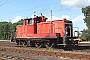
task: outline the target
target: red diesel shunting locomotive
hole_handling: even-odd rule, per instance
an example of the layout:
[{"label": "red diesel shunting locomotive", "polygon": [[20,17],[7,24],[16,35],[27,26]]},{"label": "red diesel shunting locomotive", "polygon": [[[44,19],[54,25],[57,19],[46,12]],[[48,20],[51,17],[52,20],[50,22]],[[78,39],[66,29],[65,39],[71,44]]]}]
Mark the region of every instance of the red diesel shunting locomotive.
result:
[{"label": "red diesel shunting locomotive", "polygon": [[49,47],[55,47],[59,45],[72,45],[73,43],[73,38],[72,40],[73,36],[73,26],[72,21],[65,19],[61,20],[47,21],[46,22],[47,18],[41,14],[41,16],[35,16],[34,18],[30,18],[24,19],[24,21],[23,25],[17,25],[16,28],[16,36],[14,40],[11,41],[15,41],[17,44],[18,45],[29,45],[27,44],[38,47],[44,46]]}]

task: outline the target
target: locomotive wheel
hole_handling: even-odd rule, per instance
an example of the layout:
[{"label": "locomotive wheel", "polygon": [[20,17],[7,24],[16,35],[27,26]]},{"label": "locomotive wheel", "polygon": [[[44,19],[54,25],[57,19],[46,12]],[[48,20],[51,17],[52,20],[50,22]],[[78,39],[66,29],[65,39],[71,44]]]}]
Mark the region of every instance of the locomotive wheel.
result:
[{"label": "locomotive wheel", "polygon": [[16,45],[19,45],[19,43],[20,42],[16,41]]},{"label": "locomotive wheel", "polygon": [[19,46],[19,42],[16,42],[17,46]]},{"label": "locomotive wheel", "polygon": [[35,45],[37,48],[41,48],[42,45],[39,43],[35,43]]},{"label": "locomotive wheel", "polygon": [[25,46],[25,42],[22,42],[22,46]]},{"label": "locomotive wheel", "polygon": [[46,45],[46,48],[49,48],[50,44],[48,42]]},{"label": "locomotive wheel", "polygon": [[17,42],[19,43],[18,46],[21,46],[22,45],[21,41]]},{"label": "locomotive wheel", "polygon": [[20,46],[24,45],[23,44],[22,40],[20,43]]},{"label": "locomotive wheel", "polygon": [[54,43],[49,44],[51,43],[47,43],[46,46],[46,48],[54,48],[55,47]]},{"label": "locomotive wheel", "polygon": [[27,46],[30,46],[30,41],[28,41],[27,44]]},{"label": "locomotive wheel", "polygon": [[52,42],[51,47],[54,48],[55,46],[54,42],[53,44]]},{"label": "locomotive wheel", "polygon": [[22,46],[26,47],[27,46],[27,42],[25,41],[23,41],[22,44]]},{"label": "locomotive wheel", "polygon": [[19,42],[20,41],[16,40],[16,45],[19,46]]}]

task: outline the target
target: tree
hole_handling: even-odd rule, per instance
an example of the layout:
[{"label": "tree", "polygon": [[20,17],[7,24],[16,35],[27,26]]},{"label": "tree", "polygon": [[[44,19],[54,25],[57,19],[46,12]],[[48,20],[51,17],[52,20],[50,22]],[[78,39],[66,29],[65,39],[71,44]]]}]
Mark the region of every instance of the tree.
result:
[{"label": "tree", "polygon": [[10,39],[11,35],[11,33],[16,31],[16,26],[18,25],[22,25],[24,20],[21,19],[21,20],[17,22],[12,24],[11,22],[5,22],[7,21],[0,22],[0,40],[6,40]]},{"label": "tree", "polygon": [[84,29],[81,36],[83,40],[88,40],[88,35],[89,37],[88,30],[86,29]]},{"label": "tree", "polygon": [[[85,35],[89,38],[90,36],[90,6],[86,6],[85,8],[82,8],[82,12],[84,15],[85,16],[84,21],[85,22],[87,27],[89,28],[86,30],[88,34]],[[83,36],[85,33],[84,34],[85,30],[84,29]],[[85,36],[84,35],[84,37],[85,37]]]},{"label": "tree", "polygon": [[11,23],[9,22],[0,22],[0,39],[4,39],[5,40],[9,39],[9,34],[11,30]]}]

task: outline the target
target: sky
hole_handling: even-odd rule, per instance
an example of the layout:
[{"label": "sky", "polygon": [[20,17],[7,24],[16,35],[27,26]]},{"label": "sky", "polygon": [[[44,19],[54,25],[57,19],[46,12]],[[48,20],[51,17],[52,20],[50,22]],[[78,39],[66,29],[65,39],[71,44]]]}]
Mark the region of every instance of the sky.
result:
[{"label": "sky", "polygon": [[[90,5],[90,0],[31,0],[33,1],[29,0],[0,0],[0,21],[6,21],[14,23],[20,20],[20,19],[29,18],[33,16],[34,14],[38,16],[41,13],[47,17],[49,21],[51,17],[50,18],[51,14],[50,12],[52,9],[52,14],[53,20],[59,19],[58,20],[65,18],[72,21],[73,23],[73,27],[77,27],[79,28],[79,30],[87,29],[86,25],[83,20],[84,18],[84,16],[81,9],[85,7]],[[78,28],[74,28],[76,29]]]}]

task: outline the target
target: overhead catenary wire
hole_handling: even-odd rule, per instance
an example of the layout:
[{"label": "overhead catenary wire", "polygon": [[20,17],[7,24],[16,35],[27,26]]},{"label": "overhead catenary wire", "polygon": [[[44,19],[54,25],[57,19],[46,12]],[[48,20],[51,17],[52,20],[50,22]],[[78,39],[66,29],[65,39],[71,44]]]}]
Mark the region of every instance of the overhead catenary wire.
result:
[{"label": "overhead catenary wire", "polygon": [[[55,13],[67,10],[70,10],[70,6],[69,8],[65,8],[63,9],[59,8],[58,10],[52,10],[53,12],[51,13]],[[3,19],[3,18],[0,20],[6,20],[4,21],[8,20],[12,20],[16,18]],[[51,11],[50,10],[47,12],[43,12],[43,14],[50,14]],[[29,17],[30,15],[30,14],[26,16],[21,16],[23,17],[26,18],[24,17]],[[36,14],[36,11],[34,11],[34,14]],[[76,14],[76,12],[72,12],[75,14]],[[40,14],[39,12],[38,14]],[[61,6],[60,5],[60,7],[61,7]]]},{"label": "overhead catenary wire", "polygon": [[[5,1],[5,2],[0,5],[1,6],[8,2],[8,0]],[[0,0],[0,2],[1,2],[1,1]]]},{"label": "overhead catenary wire", "polygon": [[53,9],[51,8],[57,8],[55,7],[60,8],[62,7],[59,5],[57,6],[48,7],[45,9],[37,10],[36,13],[42,13],[42,12],[46,13],[48,12],[44,12],[48,10],[49,11]]},{"label": "overhead catenary wire", "polygon": [[[59,5],[58,7],[57,3],[60,3],[59,1],[58,2],[53,2],[54,3],[44,4],[44,5],[41,5],[36,7],[28,8],[27,9],[19,10],[19,11],[15,11],[15,12],[7,13],[7,14],[4,14],[0,16],[1,17],[1,16],[7,16],[7,15],[15,14],[15,13],[20,13],[20,12],[27,11],[27,10],[32,10],[33,12],[32,13],[36,12],[35,13],[38,13],[39,14],[42,13],[41,11],[44,11],[48,9],[40,9],[41,7],[48,7],[48,6],[52,6],[50,7],[50,10],[48,10],[48,12],[43,12],[43,14],[50,14],[50,10],[52,10],[52,8],[56,8],[56,7],[59,8],[58,10],[53,10],[53,13],[55,13],[55,12],[59,12],[60,10],[62,10],[61,8],[62,6]],[[4,19],[4,20],[13,20],[14,18],[10,18],[10,19]],[[34,9],[40,9],[40,10],[34,11]],[[57,6],[55,6],[55,3]],[[64,9],[67,10],[67,8]],[[52,5],[54,5],[54,7]],[[30,14],[29,15],[30,16]],[[64,10],[63,10],[64,11]],[[39,13],[38,12],[39,12]],[[3,19],[3,18],[2,18]]]},{"label": "overhead catenary wire", "polygon": [[0,17],[3,16],[9,15],[22,12],[29,10],[30,10],[34,11],[32,10],[40,8],[39,9],[42,7],[54,5],[55,3],[59,3],[59,1],[57,2],[50,3],[48,4],[42,5],[35,7],[25,9],[13,12],[1,15],[0,16]]},{"label": "overhead catenary wire", "polygon": [[[16,1],[14,0],[13,0],[9,1],[11,0],[6,0],[6,1],[1,4],[0,4],[0,7],[13,1]],[[3,2],[1,1],[0,1],[0,3]]]},{"label": "overhead catenary wire", "polygon": [[[62,11],[60,10],[64,11],[70,8],[64,8],[64,9],[52,10],[52,13],[56,13]],[[8,20],[12,20],[16,18],[12,18],[8,19],[0,19],[5,21]],[[51,10],[47,11],[49,12],[45,12],[42,14],[50,14]],[[27,16],[21,16],[25,18]],[[35,11],[34,14],[36,13]],[[77,12],[72,12],[75,13]],[[30,16],[29,14],[28,17]]]}]

